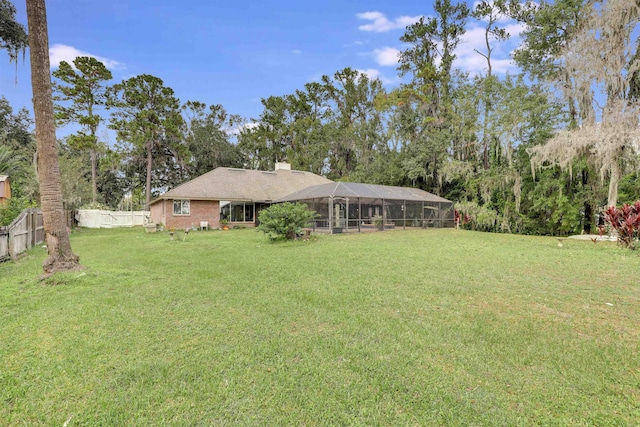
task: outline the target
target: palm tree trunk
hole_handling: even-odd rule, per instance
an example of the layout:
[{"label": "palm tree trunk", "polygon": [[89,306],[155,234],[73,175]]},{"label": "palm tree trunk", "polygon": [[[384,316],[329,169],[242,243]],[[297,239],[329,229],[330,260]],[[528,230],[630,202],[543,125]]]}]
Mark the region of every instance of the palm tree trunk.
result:
[{"label": "palm tree trunk", "polygon": [[48,275],[58,271],[67,271],[79,268],[79,258],[73,254],[65,221],[63,206],[55,128],[50,71],[46,9],[44,0],[26,0],[29,34],[31,73],[36,130],[36,137],[38,157],[38,178],[40,188],[44,227],[48,256],[43,264],[44,274]]}]

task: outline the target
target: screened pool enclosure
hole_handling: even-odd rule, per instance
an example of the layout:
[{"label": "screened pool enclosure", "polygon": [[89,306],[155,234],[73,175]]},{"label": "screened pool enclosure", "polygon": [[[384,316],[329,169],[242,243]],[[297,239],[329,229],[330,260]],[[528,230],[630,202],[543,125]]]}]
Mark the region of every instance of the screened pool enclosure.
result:
[{"label": "screened pool enclosure", "polygon": [[453,202],[419,189],[347,182],[339,182],[312,186],[289,195],[276,202],[290,201],[305,204],[308,208],[317,212],[318,216],[313,223],[313,230],[317,232],[339,233],[346,232],[357,232],[401,228],[454,227]]}]

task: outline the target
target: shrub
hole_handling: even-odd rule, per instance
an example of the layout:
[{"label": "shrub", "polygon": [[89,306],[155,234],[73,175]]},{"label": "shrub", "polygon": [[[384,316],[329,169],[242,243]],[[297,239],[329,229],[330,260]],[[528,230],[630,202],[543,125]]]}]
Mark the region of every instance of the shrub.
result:
[{"label": "shrub", "polygon": [[13,220],[19,216],[24,209],[36,207],[36,205],[34,202],[24,199],[15,197],[10,199],[6,202],[4,204],[0,204],[0,226],[6,226],[10,224]]},{"label": "shrub", "polygon": [[373,223],[379,231],[380,230],[384,230],[384,220],[382,216],[378,215],[377,215],[372,218]]},{"label": "shrub", "polygon": [[302,228],[307,227],[310,221],[318,215],[313,211],[308,210],[304,204],[294,204],[287,202],[273,205],[263,210],[259,214],[260,225],[256,228],[266,233],[271,239],[284,238],[292,241],[300,233]]},{"label": "shrub", "polygon": [[605,220],[618,234],[618,240],[621,245],[626,248],[635,249],[636,242],[640,239],[640,200],[631,205],[625,204],[620,208],[611,205],[605,212]]},{"label": "shrub", "polygon": [[[468,229],[480,231],[497,231],[497,225],[501,217],[496,211],[484,205],[481,206],[474,202],[456,203],[456,209],[463,225]],[[454,222],[455,220],[455,210],[454,212]]]},{"label": "shrub", "polygon": [[80,209],[93,210],[112,210],[110,207],[103,203],[99,202],[90,202],[81,206]]}]

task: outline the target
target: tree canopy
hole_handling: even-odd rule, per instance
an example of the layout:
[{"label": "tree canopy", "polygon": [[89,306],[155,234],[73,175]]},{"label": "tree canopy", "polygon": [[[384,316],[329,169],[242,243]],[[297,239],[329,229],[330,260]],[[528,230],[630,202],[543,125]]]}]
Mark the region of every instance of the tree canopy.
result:
[{"label": "tree canopy", "polygon": [[83,150],[88,150],[90,154],[91,172],[92,202],[96,203],[97,193],[98,151],[100,147],[96,134],[98,127],[103,119],[98,113],[98,108],[106,106],[109,99],[109,92],[105,82],[112,80],[112,74],[103,63],[92,57],[84,57],[73,59],[73,67],[65,61],[61,61],[58,68],[51,73],[59,80],[54,84],[54,89],[58,103],[55,106],[57,122],[62,125],[75,122],[81,126],[81,130],[68,137],[68,143],[73,147]]},{"label": "tree canopy", "polygon": [[154,172],[154,161],[163,155],[169,154],[173,155],[162,171],[171,172],[174,166],[180,167],[186,153],[179,141],[179,131],[184,121],[180,113],[180,102],[174,95],[174,91],[170,88],[165,86],[161,78],[145,74],[131,78],[113,86],[114,100],[112,104],[117,109],[112,116],[111,127],[117,131],[119,141],[129,145],[134,149],[132,153],[139,156],[143,154],[146,167],[144,172],[145,182],[145,209],[148,209],[151,198],[152,186],[152,176]]},{"label": "tree canopy", "polygon": [[28,37],[25,27],[15,19],[16,9],[12,2],[8,0],[0,0],[0,49],[6,49],[9,55],[10,61],[16,61],[18,57],[19,51],[25,53],[28,46]]},{"label": "tree canopy", "polygon": [[[284,94],[273,94],[262,99],[261,113],[253,119],[240,117],[219,104],[193,100],[182,104],[175,93],[160,78],[145,73],[109,87],[111,72],[98,60],[83,56],[55,70],[58,124],[75,123],[81,129],[57,147],[62,159],[63,197],[68,206],[78,206],[96,199],[113,207],[144,208],[152,196],[220,166],[272,170],[277,162],[288,161],[294,169],[309,171],[336,180],[418,187],[453,200],[469,220],[466,226],[480,230],[540,234],[566,234],[592,230],[603,217],[604,206],[619,202],[631,203],[640,198],[638,128],[640,87],[639,6],[624,0],[563,0],[521,4],[514,0],[479,1],[471,8],[464,2],[437,0],[421,19],[407,27],[400,39],[404,44],[398,62],[398,83],[390,84],[347,66]],[[5,159],[18,159],[19,167],[11,166],[20,193],[30,200],[39,198],[39,190],[33,190],[35,148],[27,112],[15,113],[5,100],[0,100],[0,145]],[[508,18],[523,24],[522,43],[512,56],[519,68],[516,73],[500,73],[494,57],[511,35],[507,33]],[[456,60],[471,22],[484,42],[476,51],[479,67],[472,75],[458,68]],[[106,120],[117,135],[117,144],[110,146],[99,143],[100,127]],[[10,2],[0,0],[6,17],[13,19],[15,12]]]}]

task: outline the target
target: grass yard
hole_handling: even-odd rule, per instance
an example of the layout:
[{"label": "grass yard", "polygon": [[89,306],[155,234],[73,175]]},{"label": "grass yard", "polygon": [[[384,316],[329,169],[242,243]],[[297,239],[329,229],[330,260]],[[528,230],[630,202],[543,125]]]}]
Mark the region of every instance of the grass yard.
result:
[{"label": "grass yard", "polygon": [[396,425],[638,425],[640,419],[640,255],[609,243],[567,240],[560,249],[555,239],[446,230],[399,231],[318,237],[316,241],[272,244],[254,230],[195,232],[172,242],[165,233],[145,234],[140,228],[119,230],[82,230],[72,235],[72,244],[86,270],[38,281],[45,249],[37,248],[18,262],[0,264],[0,425],[24,426],[174,425],[178,426],[277,425]]}]

